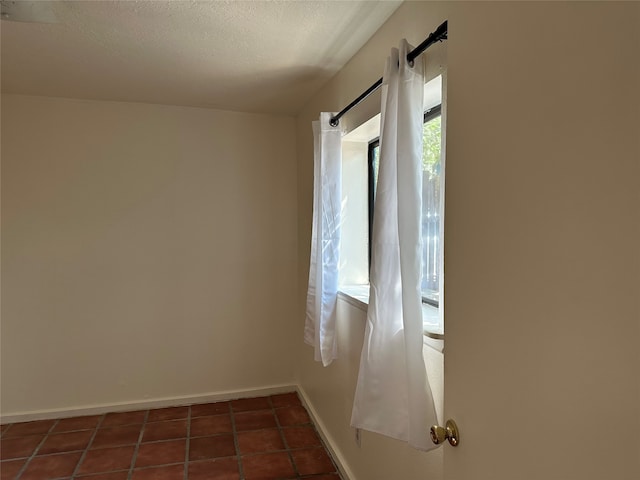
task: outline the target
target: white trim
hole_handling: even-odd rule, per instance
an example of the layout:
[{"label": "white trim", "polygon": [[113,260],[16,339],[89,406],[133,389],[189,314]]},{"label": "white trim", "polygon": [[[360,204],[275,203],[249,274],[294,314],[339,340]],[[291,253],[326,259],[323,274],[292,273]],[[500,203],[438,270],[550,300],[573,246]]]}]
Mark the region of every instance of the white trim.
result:
[{"label": "white trim", "polygon": [[297,390],[296,384],[283,384],[266,387],[251,389],[216,392],[194,395],[172,397],[150,400],[101,404],[92,406],[60,409],[43,410],[28,412],[21,412],[2,416],[0,424],[12,423],[48,419],[54,419],[78,416],[93,415],[116,412],[168,407],[223,401],[292,392]]},{"label": "white trim", "polygon": [[298,393],[304,406],[308,412],[326,448],[337,467],[342,480],[351,480],[356,478],[348,467],[346,462],[339,450],[334,447],[334,442],[330,434],[327,433],[327,430],[309,399],[303,388],[298,384],[297,389]]},{"label": "white trim", "polygon": [[[359,286],[340,286],[338,293],[338,297],[342,300],[361,310],[366,313],[368,306],[368,293],[369,285],[363,286],[357,285]],[[366,287],[367,291],[366,295],[362,295],[359,290]]]}]

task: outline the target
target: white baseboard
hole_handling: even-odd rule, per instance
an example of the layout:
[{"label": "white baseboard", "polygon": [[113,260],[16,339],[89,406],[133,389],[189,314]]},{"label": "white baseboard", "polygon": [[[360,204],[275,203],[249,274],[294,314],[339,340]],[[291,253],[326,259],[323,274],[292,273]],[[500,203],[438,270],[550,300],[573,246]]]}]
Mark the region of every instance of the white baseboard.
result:
[{"label": "white baseboard", "polygon": [[331,435],[327,433],[327,430],[302,387],[299,384],[296,388],[306,409],[309,413],[314,424],[324,443],[336,465],[343,480],[350,480],[355,479],[355,477],[349,468],[344,458],[336,447]]},{"label": "white baseboard", "polygon": [[285,384],[251,389],[216,392],[185,396],[168,397],[159,399],[125,402],[68,408],[21,412],[3,415],[0,420],[0,424],[12,423],[48,419],[54,419],[78,416],[93,415],[108,413],[178,406],[254,397],[297,391],[297,386],[293,384]]}]

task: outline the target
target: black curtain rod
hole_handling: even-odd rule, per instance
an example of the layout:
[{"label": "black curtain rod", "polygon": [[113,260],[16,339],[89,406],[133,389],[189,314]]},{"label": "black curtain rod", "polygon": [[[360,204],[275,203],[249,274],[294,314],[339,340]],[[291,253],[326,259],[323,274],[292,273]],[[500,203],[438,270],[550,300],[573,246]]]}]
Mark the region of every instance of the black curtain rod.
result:
[{"label": "black curtain rod", "polygon": [[[437,42],[442,41],[447,39],[447,21],[444,21],[439,27],[426,38],[423,42],[410,52],[407,55],[407,61],[410,63],[432,45]],[[338,125],[341,117],[350,110],[361,102],[382,85],[383,80],[381,77],[379,80],[366,90],[358,97],[337,114],[330,119],[330,125],[334,127]]]}]

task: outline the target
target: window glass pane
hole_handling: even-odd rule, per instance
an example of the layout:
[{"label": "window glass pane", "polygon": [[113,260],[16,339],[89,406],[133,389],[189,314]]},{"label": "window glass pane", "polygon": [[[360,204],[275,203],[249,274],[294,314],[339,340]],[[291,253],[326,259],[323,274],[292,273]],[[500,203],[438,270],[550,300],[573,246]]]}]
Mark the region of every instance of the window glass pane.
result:
[{"label": "window glass pane", "polygon": [[422,159],[423,169],[423,201],[422,212],[423,256],[422,294],[425,300],[430,303],[439,301],[441,237],[440,237],[441,187],[441,115],[424,122],[423,129],[423,155]]},{"label": "window glass pane", "polygon": [[[423,149],[422,162],[423,178],[422,233],[423,237],[422,260],[422,282],[421,286],[423,301],[437,306],[439,302],[441,239],[440,225],[441,203],[441,118],[439,114],[426,121],[423,125]],[[375,200],[379,166],[379,147],[377,142],[372,142],[370,151],[371,169],[374,178],[373,185],[372,200]]]},{"label": "window glass pane", "polygon": [[375,147],[372,150],[372,168],[374,180],[373,183],[373,198],[375,201],[375,197],[377,190],[377,186],[379,167],[379,142],[376,141]]}]

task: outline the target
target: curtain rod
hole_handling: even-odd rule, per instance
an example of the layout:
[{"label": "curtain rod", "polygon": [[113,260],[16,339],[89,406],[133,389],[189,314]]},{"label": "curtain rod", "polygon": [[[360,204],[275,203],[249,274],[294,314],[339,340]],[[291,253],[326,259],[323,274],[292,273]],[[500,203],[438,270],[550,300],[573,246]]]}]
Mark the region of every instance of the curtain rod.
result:
[{"label": "curtain rod", "polygon": [[[447,40],[447,21],[444,21],[440,26],[426,38],[423,42],[410,52],[407,55],[407,61],[411,63],[414,59],[424,52],[428,48],[436,42]],[[334,127],[338,125],[340,118],[350,110],[361,102],[382,85],[383,78],[380,78],[379,80],[366,90],[358,97],[338,113],[330,119],[330,125]]]}]

